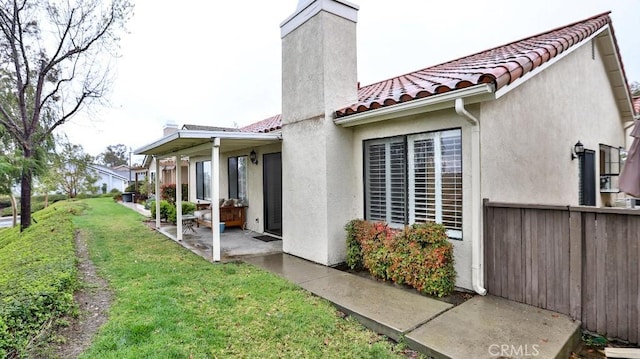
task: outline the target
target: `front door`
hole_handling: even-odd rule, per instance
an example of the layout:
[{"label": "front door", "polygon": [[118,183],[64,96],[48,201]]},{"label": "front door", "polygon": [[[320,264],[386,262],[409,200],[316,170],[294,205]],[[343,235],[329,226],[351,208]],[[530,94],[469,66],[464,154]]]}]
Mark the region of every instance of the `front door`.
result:
[{"label": "front door", "polygon": [[277,235],[282,235],[282,174],[281,153],[263,154],[263,172],[264,208],[265,227],[263,231]]}]

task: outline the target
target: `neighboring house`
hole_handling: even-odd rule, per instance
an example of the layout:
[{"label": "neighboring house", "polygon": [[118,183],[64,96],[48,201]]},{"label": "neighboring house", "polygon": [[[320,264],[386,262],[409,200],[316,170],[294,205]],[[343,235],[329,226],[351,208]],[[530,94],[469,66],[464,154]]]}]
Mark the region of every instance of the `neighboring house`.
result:
[{"label": "neighboring house", "polygon": [[[315,0],[302,5],[281,25],[282,45],[282,114],[233,131],[205,130],[179,130],[139,149],[135,153],[160,157],[189,156],[190,201],[218,203],[220,198],[242,198],[249,204],[246,213],[248,229],[282,236],[283,251],[321,264],[334,265],[345,260],[345,224],[354,217],[387,222],[394,228],[417,222],[434,221],[444,224],[454,245],[458,286],[483,293],[482,199],[506,202],[604,206],[623,196],[616,191],[620,148],[625,147],[625,129],[633,120],[634,110],[608,12],[518,41],[364,87],[358,87],[356,68],[356,32],[357,6],[338,0]],[[213,224],[214,261],[219,259],[219,231]],[[578,141],[585,151],[574,154]]]},{"label": "neighboring house", "polygon": [[95,170],[98,177],[98,179],[95,183],[100,192],[104,184],[106,184],[106,192],[110,192],[111,190],[116,189],[121,192],[124,191],[128,183],[127,177],[123,176],[111,168],[105,166],[99,165],[91,165],[90,167]]}]

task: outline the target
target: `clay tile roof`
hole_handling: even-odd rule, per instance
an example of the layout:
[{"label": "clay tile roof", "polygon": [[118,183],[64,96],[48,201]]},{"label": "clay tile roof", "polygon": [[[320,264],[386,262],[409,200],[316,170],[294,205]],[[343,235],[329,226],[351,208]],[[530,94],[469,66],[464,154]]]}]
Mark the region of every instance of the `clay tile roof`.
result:
[{"label": "clay tile roof", "polygon": [[534,69],[547,62],[591,35],[611,21],[608,12],[575,23],[468,56],[363,87],[358,90],[358,103],[336,111],[336,117],[341,117],[378,108],[485,83],[494,83],[496,91],[503,88]]},{"label": "clay tile roof", "polygon": [[636,115],[640,115],[640,96],[636,97],[635,97],[632,99],[634,111]]},{"label": "clay tile roof", "polygon": [[240,131],[247,132],[251,132],[266,133],[274,131],[281,129],[281,115],[277,115],[273,116],[258,122],[249,125],[244,127],[240,128]]}]

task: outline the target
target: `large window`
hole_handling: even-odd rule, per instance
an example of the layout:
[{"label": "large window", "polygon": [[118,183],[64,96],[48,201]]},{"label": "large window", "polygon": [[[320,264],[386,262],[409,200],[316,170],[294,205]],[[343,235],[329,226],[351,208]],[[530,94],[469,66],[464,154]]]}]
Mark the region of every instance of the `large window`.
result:
[{"label": "large window", "polygon": [[232,157],[228,158],[228,168],[229,190],[229,198],[234,198],[243,200],[243,201],[247,199],[247,156],[240,156],[238,157]]},{"label": "large window", "polygon": [[601,144],[599,145],[600,159],[600,192],[619,192],[618,182],[621,166],[622,168],[621,153],[620,148]]},{"label": "large window", "polygon": [[462,162],[461,129],[425,133],[364,141],[365,179],[365,216],[368,220],[383,221],[398,227],[408,224],[429,221],[440,223],[446,227],[451,238],[462,239]]},{"label": "large window", "polygon": [[211,200],[211,161],[203,161],[199,162],[196,162],[196,198],[200,200]]}]

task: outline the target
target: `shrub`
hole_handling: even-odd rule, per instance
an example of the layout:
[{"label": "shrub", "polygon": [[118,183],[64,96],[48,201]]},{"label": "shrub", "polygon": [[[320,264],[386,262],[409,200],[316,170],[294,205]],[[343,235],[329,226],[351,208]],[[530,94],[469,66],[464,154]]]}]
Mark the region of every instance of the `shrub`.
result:
[{"label": "shrub", "polygon": [[[161,200],[160,205],[160,218],[164,220],[175,224],[177,220],[176,206],[168,201],[164,200]],[[195,203],[183,201],[182,204],[182,214],[193,214],[196,207]],[[156,216],[155,200],[150,203],[151,216],[154,217]]]},{"label": "shrub", "polygon": [[74,229],[71,217],[82,210],[80,202],[61,202],[33,214],[38,221],[20,234],[18,227],[3,230],[0,239],[0,292],[2,296],[0,303],[0,357],[23,357],[25,348],[32,338],[39,333],[43,325],[52,318],[70,311],[73,306],[73,292],[77,288],[76,265],[74,246]]},{"label": "shrub", "polygon": [[415,224],[402,231],[392,229],[383,223],[373,223],[362,220],[352,220],[345,227],[347,234],[347,265],[353,269],[363,268],[369,271],[374,277],[412,286],[422,293],[441,297],[449,294],[454,290],[456,274],[453,264],[453,247],[446,234],[446,229],[441,225],[433,223]]},{"label": "shrub", "polygon": [[[173,216],[175,219],[175,206],[168,201],[166,200],[161,200],[160,203],[160,219],[163,220],[167,221],[168,220],[171,213],[172,212],[173,212]],[[156,217],[156,208],[155,201],[153,201],[150,205],[151,215],[152,217]]]},{"label": "shrub", "polygon": [[[176,199],[176,184],[168,184],[164,185],[161,185],[160,191],[161,193],[161,199],[171,201],[169,202],[175,203]],[[182,184],[182,198],[187,200],[188,196],[188,185],[186,184]]]}]

